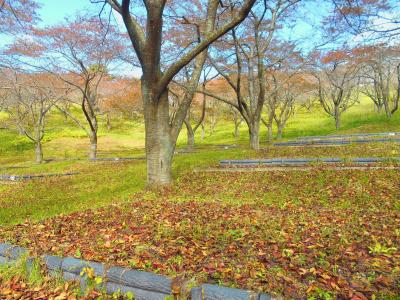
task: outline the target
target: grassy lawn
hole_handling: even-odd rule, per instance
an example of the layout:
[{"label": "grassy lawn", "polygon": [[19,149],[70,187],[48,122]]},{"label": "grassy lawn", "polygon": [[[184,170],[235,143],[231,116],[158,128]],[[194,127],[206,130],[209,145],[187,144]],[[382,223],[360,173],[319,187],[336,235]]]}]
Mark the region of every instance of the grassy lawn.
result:
[{"label": "grassy lawn", "polygon": [[[262,143],[262,151],[248,150],[246,128],[242,126],[239,138],[234,139],[232,122],[221,120],[212,136],[208,135],[201,141],[199,131],[196,137],[198,147],[195,152],[178,154],[174,158],[173,170],[176,181],[171,187],[158,192],[145,191],[145,162],[141,160],[117,162],[90,162],[85,159],[88,145],[87,138],[68,121],[55,114],[49,122],[49,129],[44,146],[45,158],[56,159],[40,165],[33,164],[33,147],[26,139],[15,132],[0,129],[0,174],[30,174],[80,172],[72,177],[58,177],[14,183],[0,183],[0,242],[8,242],[27,247],[34,251],[73,256],[156,272],[172,276],[182,275],[199,283],[208,282],[281,294],[288,298],[313,298],[322,299],[359,297],[394,298],[400,293],[400,198],[398,170],[336,171],[319,168],[307,171],[255,173],[210,173],[192,171],[217,165],[220,159],[268,158],[273,157],[387,157],[400,156],[400,143],[357,144],[335,147],[275,147]],[[109,133],[102,121],[99,142],[100,157],[140,157],[144,155],[144,129],[140,121],[124,122],[115,120],[112,129]],[[342,133],[400,131],[400,118],[398,113],[389,120],[374,113],[371,104],[364,102],[344,115]],[[320,135],[336,133],[333,121],[319,111],[311,113],[299,111],[289,123],[283,140],[305,135]],[[186,134],[183,130],[178,142],[178,149],[184,148]],[[219,144],[238,144],[237,148],[225,149]],[[267,138],[263,127],[261,141]]]},{"label": "grassy lawn", "polygon": [[347,171],[314,170],[305,172],[233,173],[192,173],[181,176],[174,186],[160,193],[142,192],[130,195],[130,203],[114,205],[99,209],[82,211],[48,219],[38,223],[26,222],[15,227],[4,228],[0,235],[0,240],[22,245],[37,251],[78,257],[151,271],[173,276],[182,275],[189,279],[195,278],[197,282],[208,282],[281,294],[289,298],[324,295],[347,298],[356,293],[369,297],[385,297],[394,296],[400,292],[400,228],[400,212],[398,182],[399,170]]}]

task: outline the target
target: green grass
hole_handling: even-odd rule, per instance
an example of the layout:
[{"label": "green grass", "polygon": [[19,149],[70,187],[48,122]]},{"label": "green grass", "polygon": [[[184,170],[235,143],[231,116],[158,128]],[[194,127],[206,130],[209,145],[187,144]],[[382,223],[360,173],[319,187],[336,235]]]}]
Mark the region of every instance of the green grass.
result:
[{"label": "green grass", "polygon": [[[380,284],[373,279],[374,256],[397,255],[399,233],[392,230],[395,226],[397,213],[400,208],[396,201],[398,194],[395,183],[399,170],[379,170],[366,172],[317,170],[305,172],[239,173],[204,173],[191,171],[217,165],[220,159],[268,158],[273,157],[340,157],[344,158],[365,156],[382,157],[399,156],[400,148],[398,143],[376,143],[335,147],[274,147],[266,144],[266,128],[261,126],[262,151],[249,150],[246,125],[241,125],[239,139],[233,137],[233,121],[220,119],[212,136],[208,132],[202,141],[197,131],[195,152],[176,154],[173,163],[174,184],[162,191],[146,191],[146,165],[144,160],[113,162],[87,162],[88,140],[85,133],[54,111],[49,119],[44,146],[45,159],[54,160],[38,165],[33,163],[34,157],[33,145],[24,137],[11,130],[0,129],[0,174],[31,174],[80,172],[72,177],[56,177],[17,182],[0,182],[0,239],[32,248],[32,233],[43,244],[40,251],[51,252],[58,247],[63,254],[74,255],[78,249],[85,259],[103,260],[108,257],[112,262],[156,272],[162,267],[165,274],[172,276],[187,271],[195,252],[201,255],[209,242],[213,243],[215,252],[209,252],[205,257],[218,259],[228,266],[223,274],[212,274],[211,281],[244,288],[290,293],[287,287],[308,296],[333,295],[337,292],[328,285],[320,285],[311,267],[325,276],[337,277],[337,263],[341,270],[347,269],[349,282],[355,280],[352,252],[347,250],[355,243],[368,257],[360,271],[371,277],[371,283],[377,291]],[[106,131],[105,120],[100,118],[99,157],[144,156],[144,125],[140,120],[114,119],[112,131]],[[400,112],[390,119],[375,113],[371,104],[364,100],[361,104],[352,108],[343,116],[341,133],[400,131]],[[336,133],[333,120],[317,109],[310,113],[301,108],[290,121],[284,133],[285,140],[307,135],[322,135]],[[135,227],[147,224],[150,233],[145,233],[126,260],[127,251],[120,249],[117,256],[111,256],[100,234],[98,242],[92,243],[99,229],[123,235],[131,234],[128,244],[135,239]],[[155,266],[139,257],[152,242],[156,248],[168,245],[172,254]],[[182,237],[196,242],[192,253],[177,253]],[[260,247],[251,243],[257,239],[262,242],[273,241],[264,251],[271,257],[260,262]],[[238,247],[226,257],[226,248],[245,242],[244,235],[251,235],[250,244]],[[210,267],[211,261],[204,266],[204,257],[197,256],[198,265],[191,271]],[[186,148],[186,133],[183,129],[176,148]],[[373,226],[373,235],[365,234],[365,223]],[[394,271],[386,280],[398,281],[398,271]],[[341,266],[337,259],[344,253],[349,257]],[[220,144],[238,144],[237,148],[223,149]],[[15,270],[0,270],[0,274],[16,275]],[[307,278],[295,271],[306,267]],[[56,234],[59,224],[65,224],[62,233]],[[399,288],[388,288],[385,294],[390,295]],[[0,115],[0,123],[8,122],[4,114]],[[313,245],[303,245],[312,236]],[[315,285],[314,290],[307,292],[308,284]],[[244,261],[247,266],[242,269],[236,266]],[[301,232],[294,236],[286,234],[283,228],[290,233]],[[393,267],[378,261],[387,269]],[[15,169],[5,169],[12,166],[22,167]],[[142,206],[143,210],[138,211],[135,206]],[[69,247],[81,243],[80,248]],[[382,224],[391,229],[383,230]],[[50,240],[47,233],[54,234]],[[128,260],[136,257],[138,261]],[[123,247],[117,243],[114,247]]]},{"label": "green grass", "polygon": [[354,170],[332,170],[317,169],[296,172],[216,173],[204,172],[181,174],[174,185],[161,191],[131,194],[130,203],[120,203],[99,209],[86,210],[33,223],[29,222],[0,231],[0,240],[21,245],[40,252],[104,262],[167,275],[171,277],[184,275],[198,283],[206,282],[228,286],[283,294],[284,298],[308,298],[318,294],[323,290],[341,299],[362,285],[365,297],[381,299],[398,294],[400,252],[399,209],[396,203],[400,195],[397,186],[398,170],[372,170],[361,172]]},{"label": "green grass", "polygon": [[[83,131],[57,112],[52,112],[48,125],[44,147],[45,159],[66,159],[66,161],[54,161],[38,165],[33,163],[34,155],[33,146],[26,138],[11,130],[0,129],[0,168],[11,166],[24,167],[17,169],[1,169],[0,174],[30,174],[80,172],[80,174],[70,177],[59,177],[6,184],[0,182],[0,225],[7,225],[23,222],[26,218],[37,220],[60,214],[127,201],[132,194],[145,189],[145,161],[117,162],[91,162],[85,161],[88,145],[88,140]],[[196,132],[196,145],[201,146],[196,153],[181,154],[174,156],[173,173],[176,179],[196,168],[216,165],[220,159],[228,159],[280,157],[331,156],[347,157],[371,155],[380,157],[395,156],[399,153],[398,144],[354,145],[344,147],[320,148],[268,148],[258,153],[247,148],[248,138],[246,126],[241,126],[239,139],[233,138],[233,123],[228,120],[220,120],[213,135],[206,134],[203,141],[200,137],[200,132]],[[142,122],[117,119],[112,120],[113,129],[107,132],[105,120],[100,118],[99,156],[105,157],[144,156],[144,127]],[[400,131],[399,114],[395,114],[389,121],[385,116],[374,113],[371,103],[363,101],[361,105],[354,107],[343,115],[342,132]],[[299,136],[329,134],[335,132],[333,120],[317,109],[311,113],[304,110],[298,111],[288,124],[284,138],[289,139]],[[235,144],[241,146],[236,149],[209,148],[208,145]],[[178,140],[177,148],[184,148],[186,144],[186,133],[184,129]],[[264,126],[261,126],[261,141],[265,141],[266,133]],[[3,113],[0,117],[0,122],[8,122]],[[262,142],[262,148],[267,145]],[[79,158],[83,160],[73,160]]]}]

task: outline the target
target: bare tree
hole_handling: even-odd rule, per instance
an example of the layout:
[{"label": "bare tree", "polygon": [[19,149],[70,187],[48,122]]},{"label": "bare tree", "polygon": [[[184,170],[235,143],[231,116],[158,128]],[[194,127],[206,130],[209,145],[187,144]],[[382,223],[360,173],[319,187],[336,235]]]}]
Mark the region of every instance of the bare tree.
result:
[{"label": "bare tree", "polygon": [[[118,53],[125,50],[121,37],[111,25],[106,28],[102,24],[106,21],[95,18],[90,18],[82,16],[77,16],[75,20],[69,21],[40,30],[35,30],[35,38],[34,42],[40,50],[41,63],[38,67],[52,73],[55,76],[70,86],[75,90],[74,97],[70,97],[70,100],[79,105],[83,113],[86,122],[82,123],[67,110],[63,110],[65,114],[72,118],[81,129],[85,131],[90,141],[90,145],[89,158],[94,159],[97,155],[98,131],[98,116],[100,112],[98,92],[99,86],[103,79],[108,73],[117,59]],[[16,47],[21,44],[17,40]],[[58,108],[63,109],[59,105]]]},{"label": "bare tree", "polygon": [[[187,144],[189,148],[193,148],[195,141],[195,134],[197,130],[203,123],[206,115],[207,101],[207,97],[204,93],[200,96],[202,97],[200,107],[200,115],[196,120],[193,112],[194,108],[193,101],[191,107],[188,111],[186,117],[184,121],[187,131]],[[210,73],[212,69],[209,65],[205,68],[203,65],[203,76],[201,86],[202,91],[205,91],[208,80],[209,81],[211,80],[216,77],[209,77]],[[193,86],[195,92],[197,87]],[[192,121],[194,121],[194,125],[192,125]],[[188,92],[186,89],[186,93]]]},{"label": "bare tree", "polygon": [[278,112],[274,114],[274,119],[277,125],[277,139],[281,139],[283,135],[283,129],[285,128],[286,124],[290,117],[294,114],[295,104],[295,94],[289,89],[287,89],[279,99],[279,105]]},{"label": "bare tree", "polygon": [[[296,107],[305,102],[309,98],[315,87],[309,75],[302,70],[304,66],[305,62],[301,54],[298,52],[293,51],[281,65],[279,69],[271,73],[272,80],[269,81],[270,89],[273,90],[270,101],[267,101],[270,105],[267,110],[272,116],[277,126],[277,137],[278,139],[282,138],[283,131],[290,117],[294,115]],[[268,134],[269,142],[272,142],[272,128],[268,128]],[[272,122],[271,117],[269,115],[269,122]]]},{"label": "bare tree", "polygon": [[[193,27],[188,17],[186,8],[196,6],[181,2],[168,2],[161,0],[138,2],[127,0],[107,0],[98,2],[107,2],[117,13],[121,14],[143,73],[142,79],[142,95],[144,106],[144,111],[146,136],[147,182],[149,186],[158,186],[168,184],[172,182],[171,171],[172,160],[177,138],[191,103],[192,97],[187,97],[181,104],[172,121],[170,118],[169,107],[168,86],[176,75],[197,56],[196,64],[202,64],[206,56],[208,46],[220,37],[243,21],[249,12],[255,0],[246,0],[241,6],[236,2],[235,9],[236,13],[231,18],[220,23],[216,22],[219,8],[226,10],[220,6],[221,0],[209,0],[205,10],[198,12],[204,21],[204,26],[200,30],[200,41],[195,34],[195,40],[187,47],[182,49],[182,55],[175,58],[173,62],[167,66],[162,66],[161,60],[163,52],[163,37],[171,30],[171,25]],[[182,4],[179,10],[167,11],[175,4]],[[180,15],[179,19],[175,17],[170,19],[167,15],[177,15],[176,11]],[[134,14],[144,12],[141,16]],[[197,3],[203,7],[203,3]]]},{"label": "bare tree", "polygon": [[353,59],[349,53],[350,51],[342,50],[340,51],[331,51],[318,60],[317,67],[313,74],[317,81],[317,96],[320,103],[326,113],[334,118],[336,130],[340,128],[341,114],[358,102],[358,77],[359,66]]},{"label": "bare tree", "polygon": [[226,103],[236,108],[242,116],[248,127],[250,139],[250,146],[254,149],[259,149],[259,131],[262,111],[266,98],[268,97],[266,89],[266,71],[281,59],[267,55],[275,32],[279,22],[283,21],[289,12],[299,1],[290,1],[280,0],[278,1],[264,2],[254,8],[246,21],[239,27],[231,31],[231,35],[223,41],[216,45],[217,50],[210,53],[212,64],[217,71],[226,81],[234,93],[236,98],[234,102],[222,95],[217,95],[214,93],[207,93],[218,100]]},{"label": "bare tree", "polygon": [[15,122],[20,130],[28,139],[34,143],[35,147],[35,159],[37,163],[42,163],[43,159],[42,141],[45,135],[46,118],[51,109],[61,100],[65,98],[69,90],[61,85],[54,82],[50,74],[22,74],[14,71],[8,79],[9,87],[8,99],[9,103],[7,110],[10,116]]},{"label": "bare tree", "polygon": [[232,116],[234,124],[234,131],[233,135],[235,139],[238,139],[239,137],[240,132],[239,129],[240,126],[243,122],[244,121],[241,115],[238,111],[238,110],[231,106],[229,106],[229,111],[231,116]]},{"label": "bare tree", "polygon": [[[193,113],[191,109],[188,110],[187,115],[184,121],[187,131],[187,145],[190,149],[194,146],[195,142],[195,134],[198,128],[200,127],[204,120],[206,113],[206,97],[204,94],[202,99],[200,117],[196,120],[193,115]],[[195,123],[194,126],[192,125],[192,121],[196,122]]]},{"label": "bare tree", "polygon": [[361,92],[368,96],[373,101],[379,113],[383,107],[387,117],[390,118],[394,112],[398,109],[400,97],[400,58],[398,54],[398,49],[380,44],[373,46],[367,46],[355,49],[354,52],[357,56],[358,60],[362,66],[361,73],[362,85]]}]

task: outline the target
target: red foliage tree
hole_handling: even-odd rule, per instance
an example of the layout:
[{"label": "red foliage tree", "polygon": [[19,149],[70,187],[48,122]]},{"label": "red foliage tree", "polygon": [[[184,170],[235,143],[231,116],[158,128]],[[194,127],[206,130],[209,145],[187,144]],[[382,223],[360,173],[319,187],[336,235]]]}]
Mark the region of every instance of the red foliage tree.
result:
[{"label": "red foliage tree", "polygon": [[[203,65],[209,45],[243,21],[249,12],[255,0],[238,1],[229,5],[235,12],[232,17],[219,23],[216,15],[223,12],[228,8],[219,5],[223,3],[218,0],[211,0],[206,4],[202,1],[173,1],[157,0],[153,1],[105,0],[96,2],[108,3],[115,11],[121,15],[143,72],[141,83],[146,135],[147,181],[149,186],[159,186],[171,183],[172,179],[171,173],[172,161],[177,139],[193,97],[187,97],[180,103],[177,111],[172,120],[170,114],[168,86],[181,70],[193,61],[193,65]],[[165,40],[172,28],[181,26],[189,30],[198,30],[199,34],[194,35],[189,44],[179,48],[179,55],[174,54],[171,60],[165,59],[168,52],[164,50],[171,46]],[[196,20],[201,20],[201,26],[193,26]],[[196,10],[197,18],[193,20],[193,10]],[[196,68],[198,73],[195,77],[200,76],[201,68]],[[192,82],[197,86],[198,80]]]},{"label": "red foliage tree", "polygon": [[317,96],[320,103],[325,112],[330,116],[334,118],[336,130],[340,128],[341,115],[352,106],[358,102],[358,90],[356,91],[359,85],[359,74],[360,66],[350,50],[345,49],[341,50],[330,51],[324,55],[314,56],[314,69],[312,73],[317,81]]},{"label": "red foliage tree", "polygon": [[[51,73],[56,77],[71,86],[75,91],[75,97],[71,97],[71,101],[80,105],[87,124],[81,122],[67,111],[63,111],[74,120],[76,124],[86,132],[90,140],[90,146],[89,157],[92,159],[96,158],[97,152],[99,103],[98,94],[98,89],[102,80],[108,73],[119,53],[127,50],[122,42],[122,37],[114,26],[103,27],[105,20],[80,16],[73,20],[67,20],[63,23],[42,29],[33,29],[30,39],[17,38],[15,42],[8,50],[8,54],[16,55],[23,64]],[[35,58],[33,63],[31,57]]]}]

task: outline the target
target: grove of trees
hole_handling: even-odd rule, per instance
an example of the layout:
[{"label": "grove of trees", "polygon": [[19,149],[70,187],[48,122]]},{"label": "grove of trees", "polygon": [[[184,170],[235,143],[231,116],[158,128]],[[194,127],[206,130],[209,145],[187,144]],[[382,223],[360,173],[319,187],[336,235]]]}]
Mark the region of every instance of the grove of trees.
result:
[{"label": "grove of trees", "polygon": [[[336,129],[340,129],[342,115],[364,97],[373,103],[378,113],[383,113],[389,118],[398,111],[400,96],[400,50],[399,46],[400,20],[395,1],[385,0],[332,0],[326,2],[325,14],[318,29],[323,37],[319,39],[310,35],[306,42],[295,34],[299,21],[304,21],[304,10],[312,0],[202,0],[198,1],[132,0],[91,0],[92,9],[51,26],[43,26],[39,16],[40,4],[33,0],[0,0],[0,36],[7,37],[7,43],[0,45],[0,111],[8,115],[11,126],[34,143],[38,164],[43,160],[42,144],[46,131],[46,117],[54,111],[62,114],[84,131],[90,141],[89,158],[96,159],[100,118],[106,117],[108,130],[112,130],[116,118],[143,119],[145,126],[145,142],[147,166],[147,182],[150,187],[158,187],[172,183],[172,162],[178,137],[182,128],[186,129],[189,148],[195,145],[195,133],[201,130],[203,139],[208,126],[211,135],[219,118],[229,119],[235,125],[233,134],[237,139],[240,125],[246,126],[250,147],[256,150],[260,148],[260,134],[262,125],[266,126],[267,142],[273,142],[275,127],[278,138],[282,138],[287,124],[298,109],[312,106],[329,116]],[[141,79],[120,75],[120,69],[133,67],[141,69]]]}]

